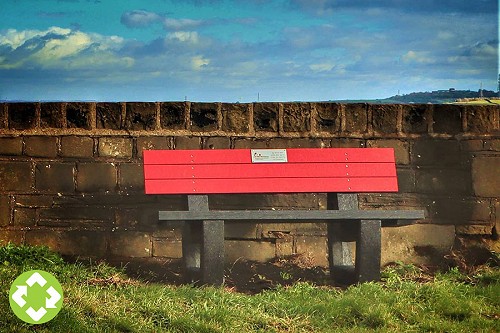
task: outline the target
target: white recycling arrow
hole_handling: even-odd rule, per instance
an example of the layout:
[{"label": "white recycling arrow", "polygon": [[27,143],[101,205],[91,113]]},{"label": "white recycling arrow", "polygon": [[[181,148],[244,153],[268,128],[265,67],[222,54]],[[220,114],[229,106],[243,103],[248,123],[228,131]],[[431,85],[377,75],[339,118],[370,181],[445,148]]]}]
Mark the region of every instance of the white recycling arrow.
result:
[{"label": "white recycling arrow", "polygon": [[12,299],[18,306],[22,308],[26,303],[26,302],[23,297],[23,296],[27,296],[27,286],[26,286],[20,285],[22,286],[17,286],[17,290],[12,294]]},{"label": "white recycling arrow", "polygon": [[41,308],[37,311],[36,311],[31,307],[25,312],[36,322],[38,322],[47,312],[44,307],[39,307]]},{"label": "white recycling arrow", "polygon": [[38,283],[42,288],[46,283],[47,282],[38,272],[34,272],[27,280],[26,282],[30,287],[34,285],[34,283]]},{"label": "white recycling arrow", "polygon": [[47,293],[51,296],[50,298],[46,298],[46,308],[56,308],[56,305],[55,305],[61,298],[61,296],[52,286],[47,289]]}]

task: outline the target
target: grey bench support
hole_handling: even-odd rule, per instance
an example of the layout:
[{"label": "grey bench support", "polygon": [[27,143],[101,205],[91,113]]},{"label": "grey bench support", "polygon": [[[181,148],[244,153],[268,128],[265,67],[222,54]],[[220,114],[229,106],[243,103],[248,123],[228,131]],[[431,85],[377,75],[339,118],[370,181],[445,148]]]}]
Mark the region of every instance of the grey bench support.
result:
[{"label": "grey bench support", "polygon": [[[247,210],[213,211],[209,210],[207,195],[188,195],[188,211],[159,211],[159,220],[166,221],[185,221],[184,225],[182,245],[185,272],[188,283],[197,282],[202,284],[219,285],[224,282],[224,221],[239,220],[261,223],[283,221],[289,223],[308,222],[327,222],[328,248],[330,271],[334,279],[347,282],[355,282],[376,281],[380,279],[381,245],[381,226],[398,226],[410,224],[412,220],[424,219],[424,212],[420,210],[358,210],[357,194],[329,193],[327,210]],[[356,242],[356,253],[355,263],[353,267],[350,242]]]}]

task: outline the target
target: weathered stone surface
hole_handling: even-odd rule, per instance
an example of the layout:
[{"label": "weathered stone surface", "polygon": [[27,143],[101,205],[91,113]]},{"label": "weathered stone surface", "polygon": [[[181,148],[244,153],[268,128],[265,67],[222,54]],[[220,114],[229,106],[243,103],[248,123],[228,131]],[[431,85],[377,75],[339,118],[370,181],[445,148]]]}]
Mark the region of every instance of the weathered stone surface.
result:
[{"label": "weathered stone surface", "polygon": [[144,192],[144,174],[143,165],[134,163],[124,163],[119,165],[120,171],[120,189],[123,191],[139,191]]},{"label": "weathered stone surface", "polygon": [[4,138],[0,138],[0,155],[7,155],[14,156],[21,155],[22,153],[23,144],[22,139],[21,137],[6,137]]},{"label": "weathered stone surface", "polygon": [[124,138],[106,137],[102,137],[104,138],[99,138],[99,142],[98,147],[99,156],[103,157],[124,158],[131,158],[133,153],[133,142],[131,138]]},{"label": "weathered stone surface", "polygon": [[111,103],[108,102],[104,103],[96,103],[96,111],[97,125],[96,123],[98,129],[107,129],[118,130],[122,128],[123,119],[122,118],[122,107],[121,103]]},{"label": "weathered stone surface", "polygon": [[81,230],[67,231],[60,231],[43,229],[41,230],[30,230],[26,232],[26,243],[29,245],[47,246],[51,249],[61,254],[65,255],[87,257],[101,257],[105,255],[106,251],[106,242],[105,233],[96,231],[85,231]]},{"label": "weathered stone surface", "polygon": [[299,236],[295,238],[296,248],[296,253],[304,256],[304,260],[307,260],[308,264],[316,266],[321,266],[325,267],[328,266],[327,247],[327,241],[326,237],[306,236]]},{"label": "weathered stone surface", "polygon": [[484,224],[480,225],[462,225],[456,226],[456,234],[459,235],[472,235],[491,236],[493,233],[493,226],[490,224]]},{"label": "weathered stone surface", "polygon": [[203,142],[203,149],[230,149],[231,145],[230,138],[226,137],[207,137]]},{"label": "weathered stone surface", "polygon": [[254,117],[254,128],[256,131],[260,131],[277,132],[279,124],[278,120],[279,108],[279,103],[253,103]]},{"label": "weathered stone surface", "polygon": [[422,104],[415,105],[402,105],[403,114],[402,121],[402,128],[403,132],[411,134],[420,134],[427,133],[428,129],[428,105]]},{"label": "weathered stone surface", "polygon": [[316,109],[316,118],[317,130],[320,132],[326,132],[336,134],[340,132],[341,120],[340,118],[341,114],[341,105],[336,103],[315,103],[314,105]]},{"label": "weathered stone surface", "polygon": [[43,208],[39,209],[39,225],[44,226],[69,227],[98,228],[105,228],[110,226],[115,217],[115,211],[107,207],[99,207],[85,206],[73,207],[68,206],[64,207],[59,207]]},{"label": "weathered stone surface", "polygon": [[8,244],[9,243],[17,244],[18,245],[22,245],[24,241],[24,233],[26,232],[19,230],[10,230],[0,229],[0,246],[3,246]]},{"label": "weathered stone surface", "polygon": [[399,192],[402,193],[408,193],[415,192],[416,184],[416,176],[415,171],[411,169],[401,168],[397,168],[397,175],[399,188]]},{"label": "weathered stone surface", "polygon": [[286,238],[277,239],[275,240],[276,244],[276,257],[281,258],[293,255],[294,254],[293,241],[292,237],[284,237]]},{"label": "weathered stone surface", "polygon": [[164,129],[178,130],[179,129],[186,129],[186,120],[187,104],[184,102],[169,102],[165,103],[161,103],[160,108],[160,119],[161,127]]},{"label": "weathered stone surface", "polygon": [[31,208],[50,207],[54,204],[54,197],[59,195],[49,195],[28,194],[26,195],[17,195],[13,196],[14,206],[17,207]]},{"label": "weathered stone surface", "polygon": [[244,222],[232,222],[230,223],[225,223],[224,231],[226,239],[256,239],[260,237],[258,237],[259,229],[258,224],[254,223]]},{"label": "weathered stone surface", "polygon": [[407,141],[387,139],[383,139],[379,140],[367,140],[367,147],[378,148],[393,148],[395,155],[396,163],[399,164],[405,165],[410,163],[409,150],[409,144]]},{"label": "weathered stone surface", "polygon": [[228,195],[224,194],[218,194],[210,195],[209,201],[211,209],[217,209],[221,210],[226,209],[270,209],[274,208],[293,209],[313,209],[318,208],[318,202],[321,195],[308,193],[295,193],[293,194],[232,194]]},{"label": "weathered stone surface", "polygon": [[234,148],[237,149],[253,148],[252,149],[268,148],[268,140],[262,139],[246,139],[241,138],[243,139],[235,139],[234,142]]},{"label": "weathered stone surface", "polygon": [[398,113],[399,109],[399,105],[391,105],[376,104],[372,105],[369,105],[369,107],[372,112],[372,121],[373,129],[375,133],[388,134],[392,134],[397,133]]},{"label": "weathered stone surface", "polygon": [[138,232],[126,231],[128,232],[113,232],[109,239],[109,246],[111,254],[115,256],[126,257],[152,257],[152,244],[150,235],[146,233]]},{"label": "weathered stone surface", "polygon": [[75,188],[74,181],[75,166],[74,163],[41,162],[36,164],[35,169],[35,186],[38,191],[48,191],[54,193],[63,193],[74,192]]},{"label": "weathered stone surface", "polygon": [[491,219],[491,210],[488,200],[477,199],[465,197],[452,196],[455,194],[451,192],[449,197],[435,197],[428,203],[429,213],[429,217],[433,219],[433,222],[439,223],[462,224],[472,223],[474,221],[488,223]]},{"label": "weathered stone surface", "polygon": [[347,104],[344,106],[345,110],[345,133],[365,133],[367,130],[368,115],[367,110],[367,104]]},{"label": "weathered stone surface", "polygon": [[451,166],[456,167],[462,164],[462,156],[460,153],[460,145],[458,141],[454,140],[429,140],[420,140],[414,141],[411,153],[411,158],[412,164],[419,165],[419,166],[430,165]]},{"label": "weathered stone surface", "polygon": [[336,138],[331,140],[330,145],[331,148],[360,148],[365,147],[365,141],[360,139],[352,139],[340,138]]},{"label": "weathered stone surface", "polygon": [[32,173],[31,164],[28,162],[0,162],[0,192],[8,192],[12,191],[21,192],[26,192],[30,190],[32,185]]},{"label": "weathered stone surface", "polygon": [[51,102],[47,103],[41,103],[41,115],[40,124],[41,128],[63,128],[65,124],[65,115],[61,103],[55,102]]},{"label": "weathered stone surface", "polygon": [[14,211],[13,225],[17,226],[24,227],[34,226],[36,223],[36,213],[35,209],[23,208],[15,208]]},{"label": "weathered stone surface", "polygon": [[7,195],[0,195],[0,227],[2,226],[6,226],[10,224],[10,197]]},{"label": "weathered stone surface", "polygon": [[131,103],[126,103],[126,111],[125,128],[131,130],[154,130],[156,127],[156,104],[152,102],[145,102],[141,103],[137,102]]},{"label": "weathered stone surface", "polygon": [[89,158],[93,157],[94,146],[94,142],[93,138],[89,137],[71,136],[65,136],[61,138],[61,156],[65,157],[76,158]]},{"label": "weathered stone surface", "polygon": [[468,132],[483,134],[491,133],[499,129],[499,106],[491,106],[475,105],[467,107],[466,111],[467,127]]},{"label": "weathered stone surface", "polygon": [[66,106],[66,114],[67,126],[70,128],[76,128],[89,130],[92,129],[93,121],[91,111],[91,103],[68,103]]},{"label": "weathered stone surface", "polygon": [[36,125],[36,111],[37,103],[9,103],[8,106],[8,114],[9,118],[8,120],[10,129],[22,130],[34,128]]},{"label": "weathered stone surface", "polygon": [[474,157],[472,164],[472,179],[474,191],[477,196],[484,197],[500,197],[500,154],[497,155],[485,155]]},{"label": "weathered stone surface", "polygon": [[201,149],[201,138],[199,137],[187,137],[181,136],[183,137],[175,137],[174,141],[175,143],[175,149]]},{"label": "weathered stone surface", "polygon": [[247,104],[221,103],[222,125],[222,130],[228,132],[245,133],[250,130],[250,118],[249,105]]},{"label": "weathered stone surface", "polygon": [[401,262],[417,264],[434,264],[441,265],[443,257],[451,252],[455,239],[455,230],[454,226],[449,226],[426,224],[414,225],[396,228],[382,228],[382,266],[399,261]]},{"label": "weathered stone surface", "polygon": [[217,113],[218,105],[215,103],[191,103],[190,110],[191,131],[212,131],[217,130]]},{"label": "weathered stone surface", "polygon": [[177,240],[173,240],[161,238],[155,238],[152,245],[153,251],[153,257],[164,257],[177,259],[182,257],[182,242]]},{"label": "weathered stone surface", "polygon": [[456,105],[438,104],[433,106],[433,132],[435,133],[455,135],[462,131],[462,112],[464,107]]},{"label": "weathered stone surface", "polygon": [[7,108],[7,104],[3,103],[0,103],[0,129],[2,129],[7,128],[8,124],[8,117]]},{"label": "weathered stone surface", "polygon": [[447,169],[418,169],[416,172],[416,182],[417,192],[421,193],[444,194],[471,194],[472,183],[470,173],[468,170]]},{"label": "weathered stone surface", "polygon": [[77,166],[77,190],[81,192],[104,192],[115,191],[117,180],[117,174],[115,166],[110,163],[79,163]]},{"label": "weathered stone surface", "polygon": [[143,150],[165,150],[172,149],[172,139],[169,137],[138,137],[137,140],[137,156],[142,159],[143,155]]},{"label": "weathered stone surface", "polygon": [[239,240],[226,240],[225,243],[225,259],[226,263],[233,263],[241,259],[256,261],[261,262],[265,262],[274,258],[276,253],[275,243],[262,241]]},{"label": "weathered stone surface", "polygon": [[471,152],[476,152],[484,150],[488,150],[484,148],[485,141],[481,140],[465,140],[460,142],[460,147],[462,151]]},{"label": "weathered stone surface", "polygon": [[307,132],[311,130],[311,103],[283,103],[283,130],[286,132]]},{"label": "weathered stone surface", "polygon": [[485,150],[496,151],[500,151],[500,139],[488,139],[490,140],[485,140],[484,144],[484,148]]},{"label": "weathered stone surface", "polygon": [[282,238],[289,234],[295,236],[299,235],[318,236],[326,236],[326,223],[286,223],[286,220],[281,223],[263,223],[259,230],[261,238]]},{"label": "weathered stone surface", "polygon": [[284,138],[272,138],[268,140],[268,147],[271,148],[320,148],[325,146],[323,140],[319,139],[295,138],[288,139]]},{"label": "weathered stone surface", "polygon": [[38,157],[46,157],[53,158],[57,156],[57,137],[34,136],[24,138],[25,148],[25,153],[27,156]]}]

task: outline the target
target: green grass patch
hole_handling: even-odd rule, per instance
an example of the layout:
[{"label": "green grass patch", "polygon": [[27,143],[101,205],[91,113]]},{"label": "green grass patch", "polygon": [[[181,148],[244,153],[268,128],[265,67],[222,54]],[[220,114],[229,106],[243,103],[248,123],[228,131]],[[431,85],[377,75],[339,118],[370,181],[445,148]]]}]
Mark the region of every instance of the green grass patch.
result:
[{"label": "green grass patch", "polygon": [[[220,288],[148,284],[128,278],[122,271],[103,264],[69,264],[46,248],[8,245],[0,248],[0,332],[496,332],[500,331],[500,269],[486,266],[477,270],[471,275],[465,275],[456,270],[426,276],[418,267],[402,264],[385,269],[382,282],[361,284],[344,290],[336,288],[315,286],[309,283],[298,283],[288,287],[280,287],[253,295],[247,295]],[[45,324],[32,326],[21,322],[9,308],[8,293],[12,282],[20,273],[32,269],[41,269],[53,273],[62,284],[65,295],[63,308],[55,319]]]}]

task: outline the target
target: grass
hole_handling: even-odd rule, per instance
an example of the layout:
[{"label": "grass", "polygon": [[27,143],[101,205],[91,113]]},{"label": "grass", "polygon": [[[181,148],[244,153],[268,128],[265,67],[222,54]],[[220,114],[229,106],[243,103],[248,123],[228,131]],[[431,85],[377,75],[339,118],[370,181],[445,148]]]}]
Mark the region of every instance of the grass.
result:
[{"label": "grass", "polygon": [[[148,284],[130,279],[121,271],[103,264],[69,264],[46,248],[8,245],[0,248],[0,332],[500,332],[500,269],[485,266],[465,276],[456,269],[428,276],[420,269],[414,266],[400,264],[386,269],[383,274],[383,282],[361,284],[344,290],[327,287],[318,287],[308,283],[298,283],[289,287],[280,287],[253,295],[247,295],[220,288]],[[63,308],[57,317],[45,324],[32,326],[21,322],[9,309],[8,294],[12,281],[21,273],[32,269],[41,269],[53,273],[62,284],[65,295]]]}]

